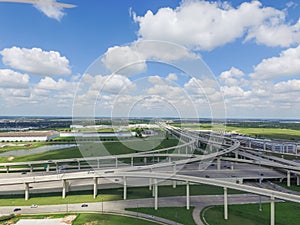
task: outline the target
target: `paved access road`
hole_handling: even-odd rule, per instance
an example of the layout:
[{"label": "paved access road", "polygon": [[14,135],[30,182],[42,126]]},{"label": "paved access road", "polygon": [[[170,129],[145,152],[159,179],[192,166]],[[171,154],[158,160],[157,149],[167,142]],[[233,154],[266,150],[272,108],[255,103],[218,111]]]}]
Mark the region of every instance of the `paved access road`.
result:
[{"label": "paved access road", "polygon": [[[13,208],[21,208],[20,214],[44,214],[55,213],[78,212],[92,212],[90,211],[99,212],[108,212],[127,213],[124,208],[129,208],[154,207],[154,199],[150,198],[145,199],[125,200],[91,203],[86,203],[89,207],[81,207],[83,203],[79,204],[48,205],[39,206],[36,208],[31,208],[30,206],[8,207],[0,207],[0,214],[8,214],[13,213]],[[203,224],[200,218],[200,213],[203,208],[210,205],[224,205],[224,200],[223,195],[205,195],[203,196],[191,196],[191,205],[195,207],[193,213],[193,217],[196,223],[197,224],[201,225]],[[235,204],[258,203],[259,201],[259,196],[252,194],[236,194],[234,195],[228,195],[228,200],[229,204]],[[182,207],[186,206],[186,199],[183,195],[183,197],[160,197],[158,201],[159,201],[159,207],[165,207],[170,206],[177,207],[181,206]],[[174,221],[164,220],[160,220],[161,222],[168,224],[174,224]],[[262,197],[262,202],[269,202],[269,198]],[[158,218],[148,217],[149,219],[159,220]],[[136,213],[129,213],[129,214],[142,216]],[[178,216],[174,210],[174,217]],[[230,218],[230,212],[229,215]]]}]

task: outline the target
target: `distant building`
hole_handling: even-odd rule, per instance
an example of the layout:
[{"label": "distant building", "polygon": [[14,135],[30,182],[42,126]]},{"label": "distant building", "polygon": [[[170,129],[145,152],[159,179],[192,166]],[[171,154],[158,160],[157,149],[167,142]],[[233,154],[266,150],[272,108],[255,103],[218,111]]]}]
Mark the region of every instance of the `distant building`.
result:
[{"label": "distant building", "polygon": [[59,132],[51,131],[29,131],[25,132],[0,132],[0,142],[5,142],[9,141],[13,142],[18,141],[47,141],[57,137],[59,137]]}]

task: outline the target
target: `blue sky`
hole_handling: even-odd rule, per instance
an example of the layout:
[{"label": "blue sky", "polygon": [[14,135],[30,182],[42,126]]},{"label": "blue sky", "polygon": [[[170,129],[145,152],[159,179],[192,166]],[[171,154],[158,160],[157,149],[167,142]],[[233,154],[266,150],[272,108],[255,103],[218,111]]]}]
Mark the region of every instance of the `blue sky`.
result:
[{"label": "blue sky", "polygon": [[[211,1],[185,0],[181,1],[167,0],[81,0],[61,0],[78,7],[61,9],[45,4],[35,5],[18,3],[0,2],[0,100],[1,106],[0,115],[36,116],[70,116],[75,115],[116,116],[151,116],[251,118],[299,118],[300,104],[300,10],[297,1]],[[180,67],[187,63],[192,74],[184,74]]]}]

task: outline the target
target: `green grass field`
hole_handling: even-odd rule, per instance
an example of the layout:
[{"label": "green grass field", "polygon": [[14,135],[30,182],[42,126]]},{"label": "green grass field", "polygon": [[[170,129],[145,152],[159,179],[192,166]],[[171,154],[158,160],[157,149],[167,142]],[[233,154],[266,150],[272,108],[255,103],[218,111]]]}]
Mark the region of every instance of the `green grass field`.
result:
[{"label": "green grass field", "polygon": [[[93,196],[92,187],[90,191],[84,191],[70,192],[65,199],[61,198],[61,193],[31,194],[29,200],[25,201],[24,195],[12,195],[0,196],[0,206],[23,206],[35,204],[39,205],[56,204],[70,204],[74,203],[95,202],[118,200],[121,200],[123,197],[123,188],[108,189],[98,190],[98,196],[94,200]],[[220,187],[211,186],[207,185],[190,185],[190,195],[218,195],[223,194],[223,189]],[[186,189],[185,185],[178,185],[175,189],[171,186],[159,186],[159,197],[180,196],[186,196]],[[127,192],[127,198],[130,199],[148,198],[152,198],[152,191],[150,191],[148,187],[128,187]],[[230,194],[239,194],[243,192],[229,189],[228,192]]]},{"label": "green grass field", "polygon": [[[64,218],[65,216],[72,215],[76,215],[76,217],[73,221],[72,225],[121,225],[119,224],[126,225],[138,224],[141,225],[156,225],[157,223],[146,220],[133,217],[109,214],[89,213],[81,213],[79,214],[62,214],[40,215],[26,215],[16,216],[14,219],[10,220],[10,221],[15,223],[21,219],[40,219],[49,218],[47,219]],[[5,222],[1,223],[0,221],[0,225],[5,224]]]},{"label": "green grass field", "polygon": [[275,139],[294,140],[300,140],[300,130],[285,129],[277,128],[245,128],[228,126],[227,125],[226,130],[227,132],[231,132],[234,131],[238,133],[248,135],[254,137],[271,139]]},{"label": "green grass field", "polygon": [[157,209],[159,210],[155,210],[152,208],[128,208],[125,210],[132,211],[139,213],[143,213],[148,214],[155,216],[164,218],[175,221],[179,223],[185,224],[188,225],[196,225],[193,219],[192,214],[194,207],[192,207],[188,210],[184,207],[161,207]]},{"label": "green grass field", "polygon": [[[295,140],[299,141],[300,139],[300,129],[296,129],[274,128],[252,127],[238,127],[230,125],[228,125],[223,128],[226,128],[226,132],[234,132],[259,138],[276,139]],[[211,123],[197,124],[199,123],[191,124],[187,124],[170,124],[177,127],[192,129],[199,130],[199,129],[206,130],[204,129],[209,130],[214,128],[214,127]]]},{"label": "green grass field", "polygon": [[[143,139],[139,139],[129,142],[124,142],[124,144],[121,142],[104,142],[100,145],[101,144],[89,143],[81,144],[80,149],[77,147],[68,148],[64,149],[50,151],[43,153],[24,156],[17,156],[12,160],[8,161],[8,157],[0,157],[0,162],[24,162],[28,161],[49,160],[62,159],[75,158],[90,157],[110,155],[126,154],[138,152],[138,151],[134,149],[144,150],[142,149],[147,150],[152,149],[152,145],[151,140],[147,141]],[[158,149],[170,147],[177,145],[179,141],[176,139],[165,139],[160,141],[160,143],[156,145],[154,149]]]},{"label": "green grass field", "polygon": [[153,225],[157,224],[157,223],[146,220],[136,218],[132,217],[123,216],[107,214],[79,214],[75,220],[73,221],[73,225],[131,225],[135,224],[142,225]]},{"label": "green grass field", "polygon": [[[263,209],[260,213],[258,204],[246,204],[244,205],[229,205],[228,210],[228,220],[225,221],[223,218],[223,206],[214,206],[205,210],[201,211],[201,218],[203,215],[203,211],[206,221],[211,225],[216,225],[214,224],[223,225],[265,225],[270,224],[270,204],[262,204]],[[298,225],[300,220],[300,216],[299,212],[300,208],[300,204],[288,202],[286,203],[275,203],[275,221],[276,225]]]}]

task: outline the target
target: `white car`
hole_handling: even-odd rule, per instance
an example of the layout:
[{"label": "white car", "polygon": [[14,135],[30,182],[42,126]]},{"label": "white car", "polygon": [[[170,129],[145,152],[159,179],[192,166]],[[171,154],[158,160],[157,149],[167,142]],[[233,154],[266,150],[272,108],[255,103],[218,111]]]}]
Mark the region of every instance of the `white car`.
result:
[{"label": "white car", "polygon": [[37,208],[39,206],[34,204],[30,206],[32,207],[30,208]]}]

